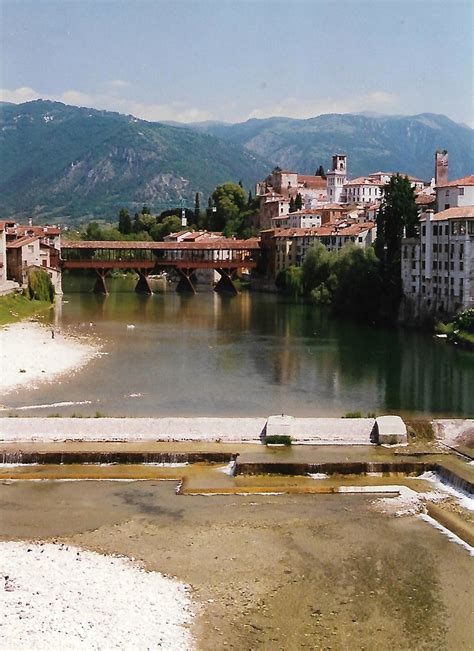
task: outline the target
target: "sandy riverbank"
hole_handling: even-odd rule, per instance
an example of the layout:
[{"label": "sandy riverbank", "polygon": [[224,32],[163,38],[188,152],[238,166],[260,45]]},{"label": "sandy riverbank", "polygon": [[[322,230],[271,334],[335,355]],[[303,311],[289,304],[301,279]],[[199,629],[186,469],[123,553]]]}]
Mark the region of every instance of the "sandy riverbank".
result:
[{"label": "sandy riverbank", "polygon": [[97,354],[96,348],[92,345],[55,331],[53,339],[51,329],[34,322],[18,322],[0,328],[0,396],[10,391],[34,387],[40,383],[55,379],[60,375],[73,372],[84,365]]},{"label": "sandy riverbank", "polygon": [[137,564],[127,559],[103,555],[64,545],[17,542],[2,542],[0,548],[2,581],[4,589],[0,590],[0,609],[1,637],[4,648],[66,649],[137,648],[155,648],[159,646],[172,650],[185,650],[193,647],[188,626],[191,619],[190,599],[185,586],[179,582],[155,572],[146,572]]}]

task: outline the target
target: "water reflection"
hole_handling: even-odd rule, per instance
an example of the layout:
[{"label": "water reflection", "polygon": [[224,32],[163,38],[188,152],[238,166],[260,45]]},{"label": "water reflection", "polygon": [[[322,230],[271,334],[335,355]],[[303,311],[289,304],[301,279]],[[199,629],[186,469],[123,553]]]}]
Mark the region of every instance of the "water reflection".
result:
[{"label": "water reflection", "polygon": [[348,411],[470,415],[474,414],[474,354],[448,346],[446,342],[419,333],[375,329],[330,319],[326,311],[271,295],[243,293],[236,297],[223,296],[207,291],[195,296],[170,292],[149,296],[133,293],[133,279],[108,280],[111,295],[104,297],[90,293],[90,278],[64,279],[65,302],[52,318],[63,327],[78,333],[93,333],[99,337],[107,355],[95,360],[84,370],[55,385],[9,397],[3,402],[12,407],[24,404],[47,404],[52,402],[92,400],[91,414],[97,410],[119,415],[263,415],[286,412],[296,415],[340,415]]}]

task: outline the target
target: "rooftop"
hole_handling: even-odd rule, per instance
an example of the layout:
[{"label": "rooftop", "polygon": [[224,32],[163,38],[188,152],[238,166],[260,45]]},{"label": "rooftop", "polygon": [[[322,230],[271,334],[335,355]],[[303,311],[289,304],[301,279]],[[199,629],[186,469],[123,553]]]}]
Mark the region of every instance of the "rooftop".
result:
[{"label": "rooftop", "polygon": [[468,186],[473,186],[474,184],[474,174],[472,174],[452,181],[442,185],[436,186],[439,188],[445,187]]},{"label": "rooftop", "polygon": [[[474,218],[474,205],[469,205],[471,206],[454,207],[444,210],[433,215],[433,221],[440,221],[452,219],[459,219]],[[426,221],[426,213],[421,216],[420,221]]]}]

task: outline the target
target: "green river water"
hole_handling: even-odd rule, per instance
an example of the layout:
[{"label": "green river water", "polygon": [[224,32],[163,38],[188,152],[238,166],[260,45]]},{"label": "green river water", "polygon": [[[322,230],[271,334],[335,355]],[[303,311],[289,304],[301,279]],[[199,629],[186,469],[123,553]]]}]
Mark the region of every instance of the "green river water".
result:
[{"label": "green river water", "polygon": [[43,416],[53,413],[92,415],[97,411],[116,416],[261,416],[284,413],[300,416],[342,415],[350,411],[409,414],[419,416],[433,415],[474,416],[474,353],[458,349],[428,334],[372,328],[330,318],[326,312],[310,305],[295,303],[277,295],[243,292],[235,297],[218,295],[212,291],[203,291],[195,295],[180,295],[171,290],[149,296],[135,295],[132,278],[107,280],[111,293],[106,297],[93,295],[91,278],[73,278],[65,276],[63,302],[50,317],[62,331],[98,340],[103,354],[90,362],[84,369],[62,378],[60,382],[7,395],[0,401],[9,409],[24,408],[17,414]]}]

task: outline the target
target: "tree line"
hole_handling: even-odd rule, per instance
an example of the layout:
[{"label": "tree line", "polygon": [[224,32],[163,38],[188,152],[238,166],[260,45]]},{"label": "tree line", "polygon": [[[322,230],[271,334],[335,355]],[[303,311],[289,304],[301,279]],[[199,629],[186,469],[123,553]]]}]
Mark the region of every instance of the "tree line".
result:
[{"label": "tree line", "polygon": [[94,240],[162,241],[170,233],[183,230],[182,221],[183,209],[186,220],[186,228],[193,230],[206,230],[222,232],[225,236],[245,239],[257,235],[258,231],[252,224],[252,218],[259,210],[259,200],[253,198],[251,190],[247,194],[240,180],[239,183],[228,182],[217,186],[209,198],[205,209],[201,210],[200,193],[196,193],[194,210],[178,207],[163,211],[158,215],[153,215],[149,207],[145,205],[132,217],[127,208],[121,208],[118,215],[118,223],[111,225],[102,225],[95,221],[90,222],[78,234],[79,239]]}]

